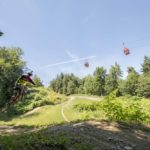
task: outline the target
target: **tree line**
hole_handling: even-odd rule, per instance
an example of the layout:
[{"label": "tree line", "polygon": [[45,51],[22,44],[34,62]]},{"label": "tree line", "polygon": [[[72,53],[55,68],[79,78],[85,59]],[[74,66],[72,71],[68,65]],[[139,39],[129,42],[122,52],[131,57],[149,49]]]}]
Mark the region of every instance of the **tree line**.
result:
[{"label": "tree line", "polygon": [[62,73],[58,75],[55,79],[50,82],[49,88],[50,88],[56,92],[63,94],[69,95],[72,94],[88,94],[101,96],[102,95],[107,95],[111,93],[112,91],[117,90],[117,92],[118,96],[129,95],[133,96],[150,97],[150,57],[146,56],[145,55],[143,63],[141,66],[141,73],[137,72],[134,67],[129,66],[127,69],[127,74],[128,72],[126,79],[122,79],[122,71],[119,64],[115,63],[115,64],[111,66],[107,74],[107,70],[103,67],[97,67],[92,75],[89,75],[81,79],[77,77],[73,74],[64,74]]}]

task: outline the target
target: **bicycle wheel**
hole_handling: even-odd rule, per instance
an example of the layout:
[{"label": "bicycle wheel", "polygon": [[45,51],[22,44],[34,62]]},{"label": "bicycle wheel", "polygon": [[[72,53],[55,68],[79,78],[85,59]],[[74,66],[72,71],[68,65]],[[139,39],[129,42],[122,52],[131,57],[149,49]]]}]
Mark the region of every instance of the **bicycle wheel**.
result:
[{"label": "bicycle wheel", "polygon": [[23,101],[24,100],[25,92],[25,86],[23,86],[21,92],[20,97],[20,101]]},{"label": "bicycle wheel", "polygon": [[17,85],[14,89],[13,95],[12,96],[9,102],[10,104],[14,104],[15,103],[19,100],[22,89],[20,85]]},{"label": "bicycle wheel", "polygon": [[15,104],[18,100],[19,96],[20,98],[20,93],[19,92],[15,95],[13,95],[7,105],[8,106]]}]

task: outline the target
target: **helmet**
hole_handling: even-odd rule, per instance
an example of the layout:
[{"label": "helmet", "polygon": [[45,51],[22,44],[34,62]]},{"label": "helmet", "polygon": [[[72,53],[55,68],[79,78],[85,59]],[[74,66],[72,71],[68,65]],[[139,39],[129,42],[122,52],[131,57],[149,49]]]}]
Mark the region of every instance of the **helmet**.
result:
[{"label": "helmet", "polygon": [[33,71],[31,71],[26,74],[31,75],[33,74]]},{"label": "helmet", "polygon": [[4,33],[0,31],[0,35],[1,37]]}]

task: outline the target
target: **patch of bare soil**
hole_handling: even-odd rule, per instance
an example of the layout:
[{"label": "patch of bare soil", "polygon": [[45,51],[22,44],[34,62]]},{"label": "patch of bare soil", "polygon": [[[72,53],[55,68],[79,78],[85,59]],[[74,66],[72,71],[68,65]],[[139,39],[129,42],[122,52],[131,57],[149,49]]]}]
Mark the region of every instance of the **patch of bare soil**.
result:
[{"label": "patch of bare soil", "polygon": [[12,134],[10,135],[15,134],[20,134],[29,132],[33,132],[38,130],[40,129],[36,128],[30,127],[30,128],[25,126],[21,126],[17,125],[19,126],[15,125],[16,126],[10,125],[1,125],[0,128],[0,135],[8,135]]}]

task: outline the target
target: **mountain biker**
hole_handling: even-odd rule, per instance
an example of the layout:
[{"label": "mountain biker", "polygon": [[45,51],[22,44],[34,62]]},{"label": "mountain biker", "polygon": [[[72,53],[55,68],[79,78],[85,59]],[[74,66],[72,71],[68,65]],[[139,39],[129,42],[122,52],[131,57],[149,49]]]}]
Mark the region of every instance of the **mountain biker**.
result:
[{"label": "mountain biker", "polygon": [[15,94],[12,96],[11,101],[14,101],[15,102],[20,95],[22,91],[22,86],[27,85],[25,84],[30,83],[34,85],[35,85],[34,81],[31,79],[32,73],[33,72],[29,72],[25,75],[21,75],[17,80],[15,84],[14,91],[15,89]]},{"label": "mountain biker", "polygon": [[32,73],[33,72],[28,72],[27,75],[21,75],[21,78],[20,76],[16,82],[16,85],[22,85],[27,82],[31,83],[31,84],[35,85],[34,81],[31,79]]}]

